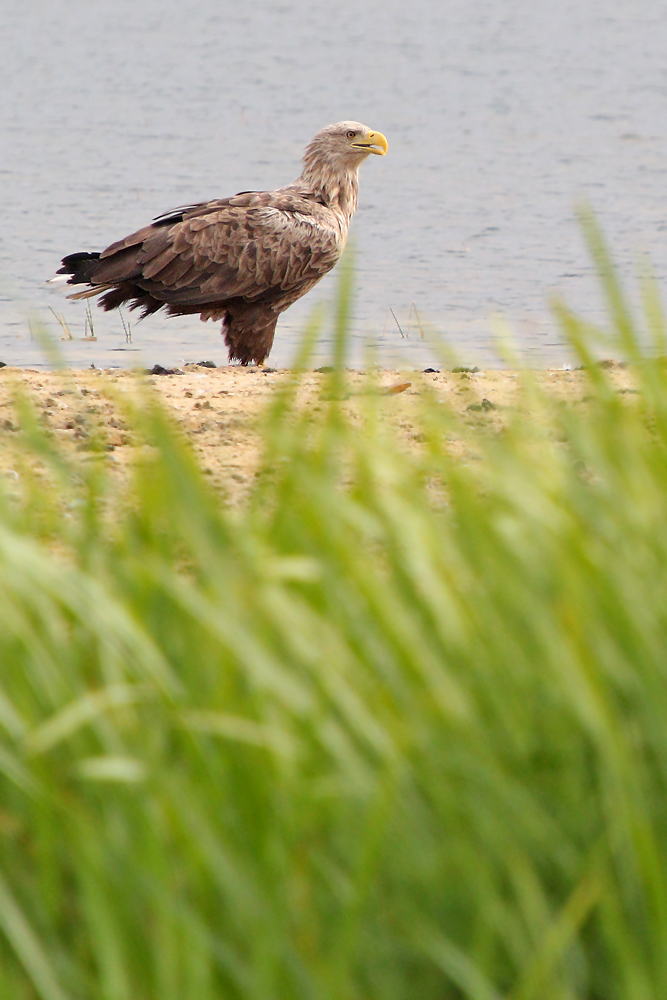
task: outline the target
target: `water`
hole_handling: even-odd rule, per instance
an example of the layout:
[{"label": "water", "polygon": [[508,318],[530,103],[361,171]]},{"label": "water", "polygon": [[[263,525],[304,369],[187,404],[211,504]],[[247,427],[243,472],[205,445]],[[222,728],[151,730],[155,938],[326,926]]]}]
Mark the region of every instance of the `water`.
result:
[{"label": "water", "polygon": [[[524,354],[538,364],[562,364],[568,357],[547,307],[555,289],[594,320],[601,318],[601,304],[573,214],[575,199],[590,198],[625,270],[632,273],[637,253],[648,250],[661,281],[667,273],[664,207],[667,74],[664,4],[656,0],[438,0],[340,0],[334,4],[165,0],[30,0],[3,0],[0,9],[0,175],[4,207],[0,232],[0,360],[33,367],[44,359],[29,329],[39,321],[63,336],[49,308],[61,313],[74,338],[61,344],[68,362],[78,365],[174,364],[184,360],[226,360],[218,326],[195,318],[131,320],[129,343],[118,316],[93,309],[95,340],[85,341],[85,304],[68,302],[44,285],[65,252],[101,248],[168,208],[245,189],[278,187],[297,176],[302,148],[319,127],[339,119],[357,119],[388,135],[390,152],[362,165],[360,206],[352,227],[357,251],[355,344],[370,337],[384,363],[418,364],[429,359],[416,330],[415,311],[443,333],[465,363],[489,364],[493,314],[505,315]],[[286,365],[314,302],[332,298],[336,280],[332,275],[282,317],[270,363]]]}]

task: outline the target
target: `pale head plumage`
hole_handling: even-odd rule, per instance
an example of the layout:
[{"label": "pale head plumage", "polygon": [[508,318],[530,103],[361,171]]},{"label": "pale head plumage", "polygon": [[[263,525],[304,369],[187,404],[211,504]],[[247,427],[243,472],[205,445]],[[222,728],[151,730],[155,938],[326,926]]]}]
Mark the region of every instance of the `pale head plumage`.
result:
[{"label": "pale head plumage", "polygon": [[387,152],[388,144],[384,134],[372,130],[359,122],[345,121],[327,126],[320,130],[307,146],[303,157],[304,169],[297,183],[305,186],[315,194],[322,195],[325,202],[334,210],[339,209],[349,220],[356,207],[358,187],[358,171],[361,164],[371,153],[383,155]]},{"label": "pale head plumage", "polygon": [[382,133],[376,132],[361,123],[350,121],[344,121],[324,127],[316,134],[306,148],[303,159],[304,163],[307,167],[316,161],[330,164],[334,169],[351,168],[356,169],[370,153],[384,155],[387,150],[387,141]]}]

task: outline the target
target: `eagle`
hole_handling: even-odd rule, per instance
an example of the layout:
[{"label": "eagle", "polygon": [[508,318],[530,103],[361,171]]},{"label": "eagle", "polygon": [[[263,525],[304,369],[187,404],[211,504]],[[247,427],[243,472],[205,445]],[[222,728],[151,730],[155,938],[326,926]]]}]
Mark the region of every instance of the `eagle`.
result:
[{"label": "eagle", "polygon": [[185,206],[157,217],[151,224],[97,252],[77,252],[63,258],[55,280],[73,285],[86,284],[86,289],[70,295],[71,300],[102,296],[98,304],[108,311],[123,305],[142,311],[142,318],[164,308],[169,316],[199,313],[201,320],[220,320],[230,362],[263,364],[272,347],[278,316],[314,286],[339,260],[346,242],[348,228],[357,204],[359,167],[369,154],[385,155],[389,146],[384,135],[354,121],[344,121],[320,129],[305,149],[302,174],[290,185],[270,191],[243,191],[231,197]]}]

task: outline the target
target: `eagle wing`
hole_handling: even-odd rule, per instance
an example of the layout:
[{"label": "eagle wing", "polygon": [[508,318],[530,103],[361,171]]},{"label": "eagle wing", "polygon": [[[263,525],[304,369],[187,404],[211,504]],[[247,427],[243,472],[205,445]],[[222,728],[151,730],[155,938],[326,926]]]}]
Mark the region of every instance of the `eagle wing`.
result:
[{"label": "eagle wing", "polygon": [[345,234],[336,215],[325,206],[296,192],[246,192],[231,198],[177,210],[107,248],[101,255],[94,276],[94,284],[110,285],[130,281],[165,303],[197,306],[239,297],[249,302],[267,302],[307,290],[337,263],[344,245]]}]

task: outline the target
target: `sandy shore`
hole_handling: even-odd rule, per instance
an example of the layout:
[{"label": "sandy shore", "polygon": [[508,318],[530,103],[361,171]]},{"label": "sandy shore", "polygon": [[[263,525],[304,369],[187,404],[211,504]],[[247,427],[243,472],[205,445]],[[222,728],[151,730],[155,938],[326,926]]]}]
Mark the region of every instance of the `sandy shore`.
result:
[{"label": "sandy shore", "polygon": [[[258,418],[277,386],[289,376],[289,371],[231,367],[212,369],[188,365],[181,374],[145,375],[114,369],[69,370],[61,372],[37,371],[7,367],[0,369],[0,476],[14,478],[20,437],[15,403],[17,391],[28,391],[41,421],[61,444],[65,452],[82,453],[83,458],[103,455],[111,468],[120,476],[125,476],[141,445],[126,424],[125,409],[127,402],[140,396],[143,383],[152,386],[190,440],[205,470],[233,502],[242,498],[254,476],[259,455]],[[411,372],[385,371],[372,378],[362,372],[349,371],[349,397],[341,405],[354,408],[356,396],[381,388],[385,415],[408,445],[420,438],[414,424],[415,405],[426,385],[444,398],[469,421],[498,429],[515,403],[520,382],[517,372],[491,370],[483,372]],[[557,397],[576,405],[585,405],[588,382],[584,372],[556,370],[536,372],[537,380]],[[303,375],[301,391],[305,402],[314,401],[325,375],[314,372]],[[619,364],[605,362],[619,391],[632,391],[632,373]]]}]

